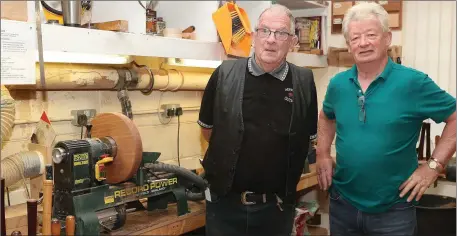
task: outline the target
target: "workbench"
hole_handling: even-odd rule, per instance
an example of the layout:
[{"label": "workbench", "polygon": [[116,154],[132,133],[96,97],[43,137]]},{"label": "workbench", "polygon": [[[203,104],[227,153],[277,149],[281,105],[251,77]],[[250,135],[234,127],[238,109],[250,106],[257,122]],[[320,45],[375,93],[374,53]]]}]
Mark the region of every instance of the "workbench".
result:
[{"label": "workbench", "polygon": [[[197,202],[189,202],[189,206],[191,213],[178,217],[177,214],[177,209],[175,204],[170,204],[167,210],[155,211],[149,213],[146,211],[141,211],[130,213],[128,215],[126,224],[119,230],[110,234],[113,235],[179,235],[187,233],[205,226],[205,201]],[[313,187],[317,185],[317,174],[313,164],[310,168],[311,173],[303,174],[297,186],[297,191],[301,191]]]},{"label": "workbench", "polygon": [[[190,213],[182,216],[178,217],[177,212],[177,208],[175,204],[170,204],[166,210],[155,210],[150,212],[146,211],[140,211],[128,213],[126,224],[120,229],[111,233],[111,235],[178,235],[187,233],[205,226],[205,201],[195,202],[189,201]],[[27,211],[26,204],[21,204],[6,208],[6,215],[7,235],[10,235],[12,230],[17,230],[21,231],[23,235],[27,233]],[[317,185],[317,174],[314,165],[310,165],[310,173],[303,174],[297,186],[297,191],[308,189]],[[41,207],[39,206],[39,212]]]}]

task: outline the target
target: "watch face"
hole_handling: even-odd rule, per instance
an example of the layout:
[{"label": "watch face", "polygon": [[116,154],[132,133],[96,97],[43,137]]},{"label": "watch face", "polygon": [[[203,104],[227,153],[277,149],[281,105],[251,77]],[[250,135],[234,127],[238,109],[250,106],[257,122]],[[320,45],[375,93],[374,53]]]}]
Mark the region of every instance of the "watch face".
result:
[{"label": "watch face", "polygon": [[433,169],[435,169],[437,167],[437,163],[434,161],[430,161],[429,163],[429,167]]}]

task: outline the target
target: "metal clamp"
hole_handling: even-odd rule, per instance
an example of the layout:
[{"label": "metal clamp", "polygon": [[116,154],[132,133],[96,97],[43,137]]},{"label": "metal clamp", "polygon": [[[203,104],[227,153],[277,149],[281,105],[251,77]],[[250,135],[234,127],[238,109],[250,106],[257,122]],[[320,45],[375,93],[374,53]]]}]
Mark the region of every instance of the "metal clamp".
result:
[{"label": "metal clamp", "polygon": [[120,90],[127,89],[131,86],[135,86],[138,82],[138,76],[136,72],[127,68],[119,68],[121,69],[116,69],[118,73],[119,77],[119,78],[114,88],[115,89],[119,91]]},{"label": "metal clamp", "polygon": [[241,195],[241,200],[242,204],[247,205],[252,205],[257,203],[255,202],[249,202],[246,200],[246,196],[247,194],[251,194],[254,192],[246,191],[244,192],[242,192]]}]

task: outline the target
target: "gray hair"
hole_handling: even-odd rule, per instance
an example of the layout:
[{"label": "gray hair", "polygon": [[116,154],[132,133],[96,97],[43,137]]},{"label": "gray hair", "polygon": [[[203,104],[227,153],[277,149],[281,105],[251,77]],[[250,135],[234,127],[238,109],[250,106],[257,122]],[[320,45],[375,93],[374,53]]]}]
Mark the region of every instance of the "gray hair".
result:
[{"label": "gray hair", "polygon": [[372,2],[363,2],[365,3],[360,3],[350,8],[346,13],[343,20],[342,24],[342,28],[343,34],[347,42],[348,39],[348,29],[349,23],[353,21],[370,19],[375,18],[380,22],[383,32],[389,32],[390,30],[388,22],[388,14],[386,10],[380,5],[376,3]]},{"label": "gray hair", "polygon": [[270,11],[274,11],[278,12],[283,13],[289,17],[290,21],[290,29],[292,34],[295,34],[295,19],[291,11],[286,7],[280,4],[274,4],[264,10],[259,16],[256,26],[257,29],[260,19],[265,12]]}]

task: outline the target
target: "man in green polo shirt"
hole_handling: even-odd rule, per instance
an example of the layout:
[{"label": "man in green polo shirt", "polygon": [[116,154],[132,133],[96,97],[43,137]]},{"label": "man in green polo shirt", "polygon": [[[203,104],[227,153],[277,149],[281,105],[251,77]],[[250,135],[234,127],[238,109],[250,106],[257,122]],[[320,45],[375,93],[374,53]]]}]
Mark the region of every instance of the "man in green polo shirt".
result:
[{"label": "man in green polo shirt", "polygon": [[[362,3],[352,7],[346,14],[343,21],[343,33],[350,51],[356,64],[350,69],[336,75],[329,83],[319,118],[317,149],[317,166],[320,188],[330,191],[330,230],[332,235],[413,235],[417,234],[414,202],[419,200],[425,191],[435,180],[456,150],[456,99],[440,88],[424,73],[395,63],[389,58],[387,52],[391,42],[391,35],[388,24],[388,14],[383,7],[375,3]],[[416,146],[422,122],[430,118],[437,123],[446,122],[440,142],[436,147],[429,162],[423,165],[418,165]],[[330,155],[331,145],[336,133],[336,164]]]}]

